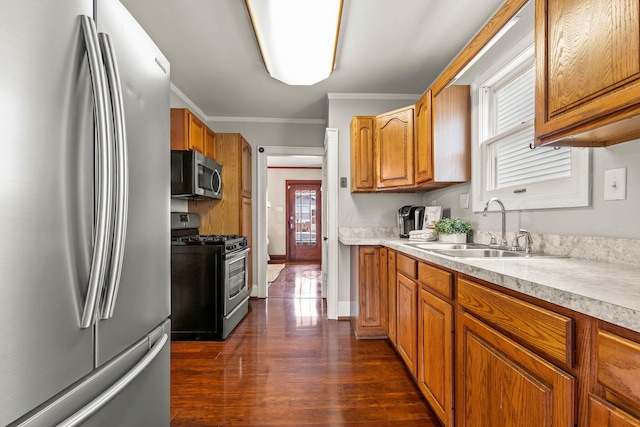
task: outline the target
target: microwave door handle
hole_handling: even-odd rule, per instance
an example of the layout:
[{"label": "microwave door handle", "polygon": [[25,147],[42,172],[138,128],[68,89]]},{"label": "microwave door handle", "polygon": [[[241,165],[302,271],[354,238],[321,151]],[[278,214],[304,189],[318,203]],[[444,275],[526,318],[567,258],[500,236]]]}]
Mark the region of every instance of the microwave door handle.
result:
[{"label": "microwave door handle", "polygon": [[103,285],[110,238],[111,185],[110,180],[112,164],[111,137],[108,121],[106,76],[101,61],[95,23],[91,17],[84,15],[81,17],[81,25],[85,43],[90,71],[94,105],[94,115],[96,122],[96,135],[95,148],[97,152],[97,204],[93,247],[87,291],[80,323],[80,327],[84,329],[93,325],[100,294]]},{"label": "microwave door handle", "polygon": [[113,316],[116,301],[119,288],[124,254],[126,234],[128,205],[128,189],[129,183],[127,145],[125,125],[125,117],[121,83],[114,49],[109,35],[101,32],[98,36],[102,50],[104,63],[107,73],[107,80],[110,88],[114,127],[115,141],[115,173],[115,215],[111,263],[107,277],[107,285],[101,312],[101,319],[107,319]]}]

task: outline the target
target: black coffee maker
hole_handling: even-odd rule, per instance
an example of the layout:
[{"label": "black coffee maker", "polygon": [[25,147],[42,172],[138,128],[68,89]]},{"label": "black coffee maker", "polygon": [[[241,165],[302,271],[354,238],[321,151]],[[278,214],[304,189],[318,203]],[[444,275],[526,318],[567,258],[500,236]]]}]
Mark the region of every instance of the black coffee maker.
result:
[{"label": "black coffee maker", "polygon": [[397,215],[399,231],[399,236],[402,238],[409,238],[409,232],[415,230],[421,230],[423,226],[425,210],[425,206],[418,206],[408,205],[400,208]]}]

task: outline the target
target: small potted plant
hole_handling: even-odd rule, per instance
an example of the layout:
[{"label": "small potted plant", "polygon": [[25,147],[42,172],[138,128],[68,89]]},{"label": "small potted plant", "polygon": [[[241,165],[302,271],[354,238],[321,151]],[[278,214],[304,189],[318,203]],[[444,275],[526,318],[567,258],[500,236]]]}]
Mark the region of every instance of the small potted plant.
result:
[{"label": "small potted plant", "polygon": [[467,239],[467,234],[473,230],[470,224],[467,220],[459,218],[444,218],[435,222],[435,230],[438,235],[439,241],[454,243],[466,243]]}]

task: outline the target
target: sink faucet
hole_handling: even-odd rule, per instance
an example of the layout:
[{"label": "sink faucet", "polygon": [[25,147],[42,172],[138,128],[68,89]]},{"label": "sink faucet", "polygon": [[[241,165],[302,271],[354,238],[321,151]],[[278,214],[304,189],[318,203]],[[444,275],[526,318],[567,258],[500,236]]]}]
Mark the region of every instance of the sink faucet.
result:
[{"label": "sink faucet", "polygon": [[501,241],[500,246],[507,247],[508,245],[506,238],[506,211],[504,205],[499,198],[491,198],[486,204],[483,212],[483,216],[486,216],[488,212],[488,208],[490,204],[494,202],[498,203],[501,209],[502,219],[502,230]]}]

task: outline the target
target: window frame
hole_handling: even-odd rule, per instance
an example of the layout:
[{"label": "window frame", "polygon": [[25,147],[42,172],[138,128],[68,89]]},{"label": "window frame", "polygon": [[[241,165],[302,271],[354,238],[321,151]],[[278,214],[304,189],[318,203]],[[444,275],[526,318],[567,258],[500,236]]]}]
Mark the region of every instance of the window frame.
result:
[{"label": "window frame", "polygon": [[[490,112],[486,109],[491,102],[484,93],[484,88],[497,85],[521,73],[530,67],[534,61],[534,45],[530,42],[515,47],[500,58],[471,84],[472,100],[472,127],[476,131],[472,133],[472,178],[473,212],[482,212],[487,201],[494,196],[500,198],[507,210],[523,210],[584,207],[591,205],[591,150],[585,149],[571,148],[571,178],[563,179],[564,187],[558,186],[559,179],[527,185],[527,193],[513,193],[514,188],[509,187],[496,190],[487,190],[488,170],[490,160],[487,144],[493,142],[493,129],[495,129],[495,111]],[[533,119],[525,124],[517,125],[519,129],[533,125]],[[552,150],[552,147],[537,147],[536,150]],[[506,132],[515,132],[513,128]]]}]

